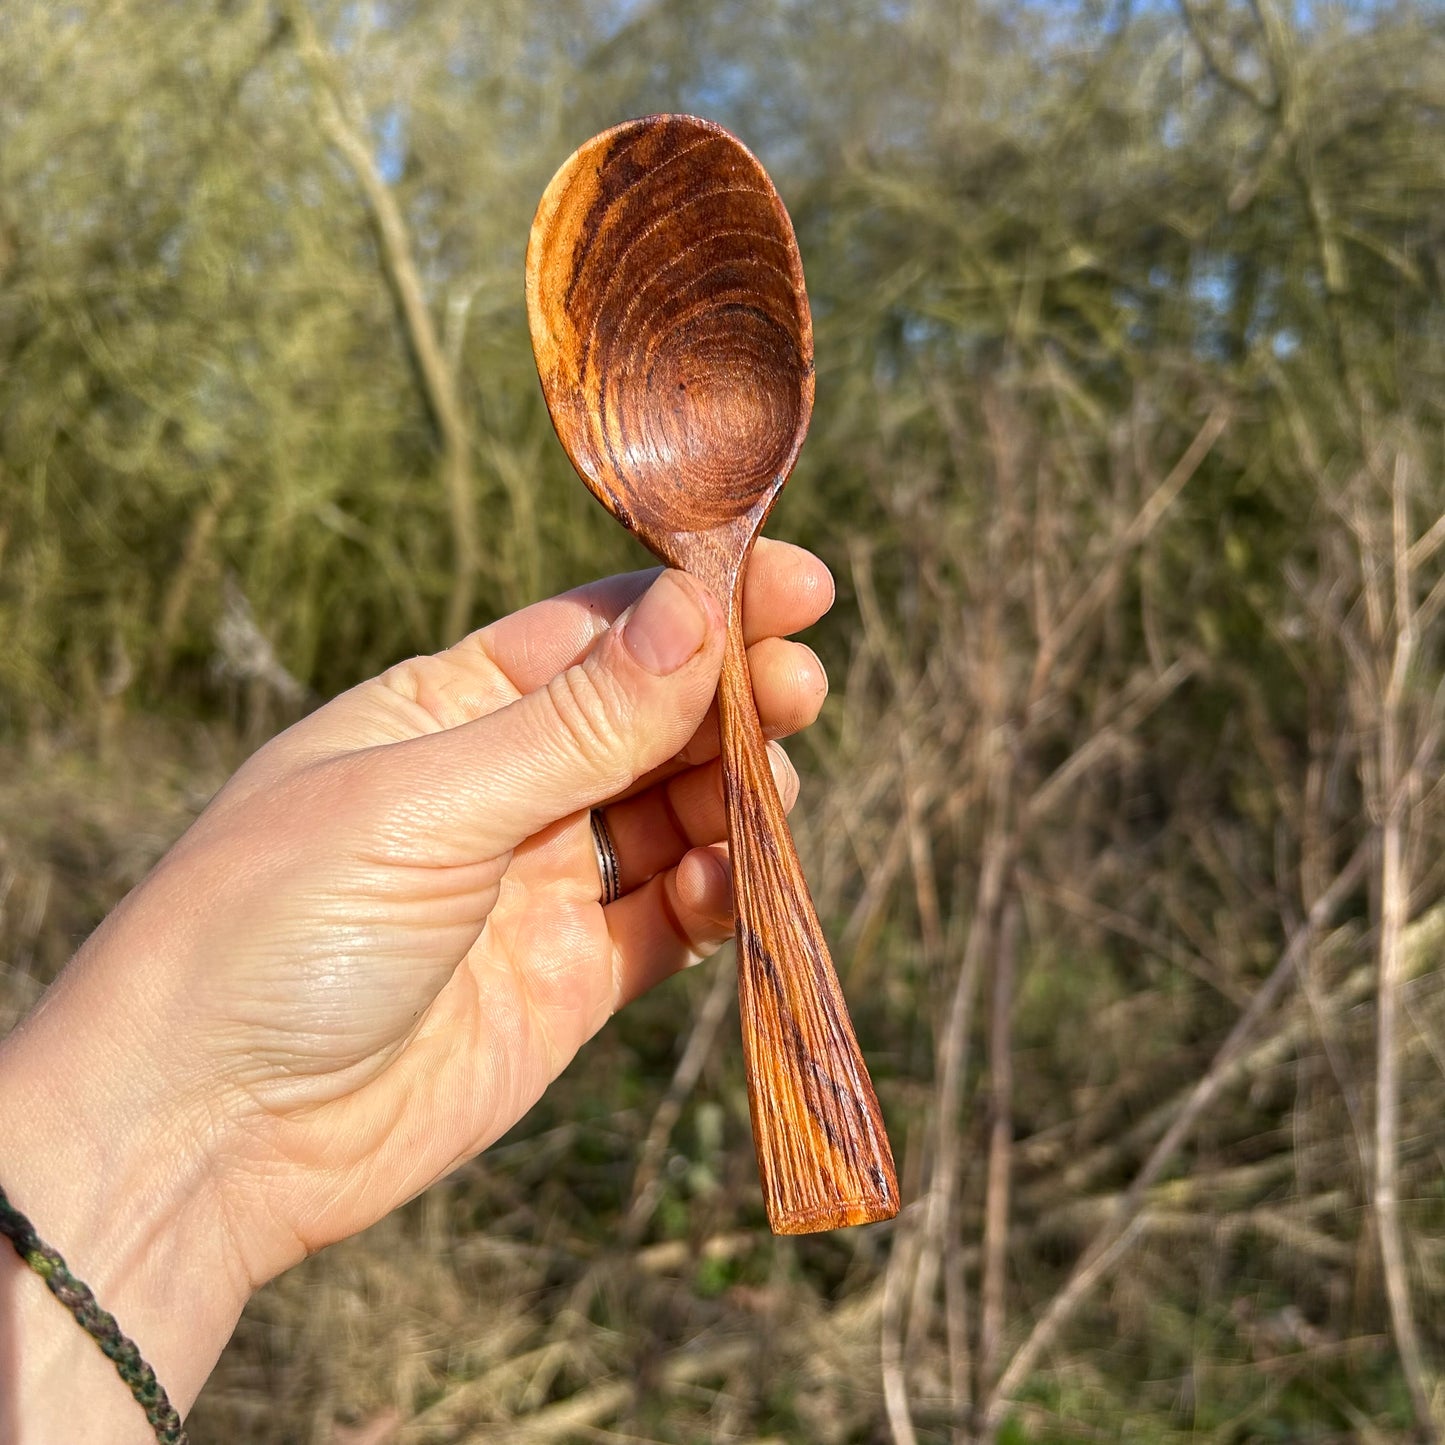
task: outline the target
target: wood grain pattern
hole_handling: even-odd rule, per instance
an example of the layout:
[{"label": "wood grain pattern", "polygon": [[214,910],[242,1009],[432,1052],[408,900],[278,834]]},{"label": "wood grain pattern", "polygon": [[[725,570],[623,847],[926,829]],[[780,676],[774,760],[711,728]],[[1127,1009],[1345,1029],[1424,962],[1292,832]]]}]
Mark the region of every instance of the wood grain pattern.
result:
[{"label": "wood grain pattern", "polygon": [[878,1106],[766,759],[741,632],[741,582],[750,549],[796,460],[811,416],[813,385],[811,321],[792,224],[764,169],[737,139],[711,123],[685,116],[657,116],[619,126],[587,143],[562,166],[542,197],[527,250],[527,301],[539,375],[558,434],[579,473],[601,502],[663,560],[704,580],[729,607],[729,633],[719,697],[729,836],[734,868],[742,1026],[755,1142],[770,1223],[778,1233],[802,1233],[890,1217],[898,1211],[897,1178]]}]

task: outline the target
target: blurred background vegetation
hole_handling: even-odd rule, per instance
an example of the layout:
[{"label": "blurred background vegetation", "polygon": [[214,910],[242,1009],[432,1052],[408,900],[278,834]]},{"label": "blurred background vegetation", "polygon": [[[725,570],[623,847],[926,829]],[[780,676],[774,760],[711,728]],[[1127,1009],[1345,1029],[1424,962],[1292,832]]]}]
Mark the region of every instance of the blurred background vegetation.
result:
[{"label": "blurred background vegetation", "polygon": [[642,558],[571,473],[544,414],[525,329],[521,262],[533,206],[557,164],[590,134],[632,114],[690,109],[733,127],[768,165],[796,221],[817,325],[818,403],[810,440],[770,530],[816,548],[838,572],[840,603],[815,637],[835,683],[824,721],[792,749],[806,780],[795,826],[895,1138],[908,1206],[897,1224],[790,1242],[767,1236],[756,1192],[727,960],[669,985],[610,1027],[509,1140],[366,1236],[321,1255],[259,1295],[192,1420],[196,1439],[370,1445],[457,1442],[1438,1439],[1445,1416],[1445,824],[1439,775],[1445,680],[1445,13],[1432,4],[1125,0],[494,0],[4,0],[0,32],[0,1019],[8,1025],[254,744],[319,698],[506,610]]}]

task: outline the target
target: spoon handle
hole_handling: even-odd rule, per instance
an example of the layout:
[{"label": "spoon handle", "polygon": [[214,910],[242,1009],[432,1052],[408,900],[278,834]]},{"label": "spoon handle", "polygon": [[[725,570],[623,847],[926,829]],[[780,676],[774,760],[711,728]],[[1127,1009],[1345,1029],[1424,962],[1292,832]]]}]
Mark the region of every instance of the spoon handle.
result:
[{"label": "spoon handle", "polygon": [[734,602],[718,695],[728,830],[734,878],[740,1011],[754,1141],[769,1221],[775,1234],[803,1234],[893,1217],[900,1207],[894,1166],[881,1115],[773,779],[752,690],[738,604]]}]

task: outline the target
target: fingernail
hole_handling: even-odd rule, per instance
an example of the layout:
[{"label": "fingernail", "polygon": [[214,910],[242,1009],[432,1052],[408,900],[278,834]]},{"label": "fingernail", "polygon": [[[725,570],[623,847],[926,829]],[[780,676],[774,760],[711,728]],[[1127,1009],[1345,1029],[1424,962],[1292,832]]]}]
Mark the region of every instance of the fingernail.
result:
[{"label": "fingernail", "polygon": [[[812,648],[808,646],[807,651],[811,655],[813,665],[812,670],[821,688],[822,694],[826,698],[830,688],[830,684],[826,670],[817,654]],[[799,644],[806,647],[806,644]]]},{"label": "fingernail", "polygon": [[771,771],[780,796],[786,802],[789,791],[796,777],[796,773],[786,753],[779,742],[768,742],[766,750]]},{"label": "fingernail", "polygon": [[723,910],[707,914],[709,921],[716,924],[720,940],[731,935],[734,923],[734,912],[732,896],[732,873],[730,863],[715,852],[707,851],[700,858],[714,878],[708,890],[709,898],[719,893],[727,900]]},{"label": "fingernail", "polygon": [[643,596],[622,625],[623,643],[639,665],[656,675],[667,675],[679,669],[701,650],[708,636],[708,616],[690,586],[674,571],[664,573]]},{"label": "fingernail", "polygon": [[837,592],[836,581],[831,570],[819,560],[815,574],[818,584],[826,591],[827,600],[823,608],[824,613],[830,610],[836,600]]}]

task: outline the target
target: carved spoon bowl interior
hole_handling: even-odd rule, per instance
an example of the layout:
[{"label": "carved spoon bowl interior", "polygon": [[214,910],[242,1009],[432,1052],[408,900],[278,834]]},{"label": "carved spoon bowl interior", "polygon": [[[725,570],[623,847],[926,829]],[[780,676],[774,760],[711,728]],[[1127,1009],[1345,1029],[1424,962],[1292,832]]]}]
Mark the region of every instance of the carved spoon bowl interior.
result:
[{"label": "carved spoon bowl interior", "polygon": [[559,435],[579,472],[608,509],[670,562],[670,538],[763,518],[789,474],[809,425],[813,396],[812,331],[800,260],[789,219],[766,173],[752,155],[722,128],[689,117],[660,117],[619,127],[589,142],[567,162],[547,190],[533,226],[527,289],[539,369]]},{"label": "carved spoon bowl interior", "polygon": [[748,552],[795,462],[811,417],[814,383],[811,322],[798,250],[788,214],[759,161],[722,127],[688,116],[656,116],[622,125],[592,139],[565,162],[541,198],[526,257],[528,311],[539,374],[556,430],[575,467],[599,500],[658,556],[704,581],[729,606],[729,637],[718,698],[738,929],[740,1002],[754,1134],[769,1219],[777,1232],[799,1233],[892,1216],[898,1207],[896,1179],[881,1116],[772,779],[752,695],[741,629],[741,587]]}]

